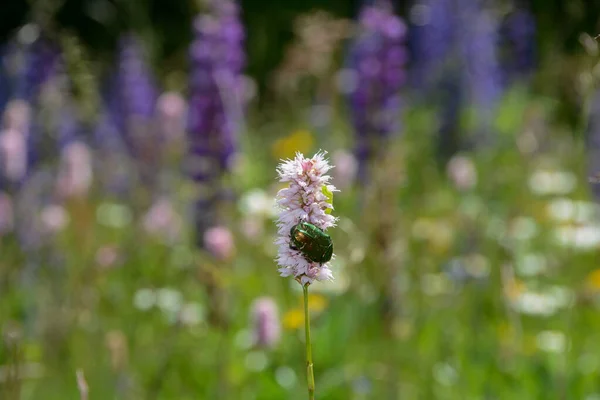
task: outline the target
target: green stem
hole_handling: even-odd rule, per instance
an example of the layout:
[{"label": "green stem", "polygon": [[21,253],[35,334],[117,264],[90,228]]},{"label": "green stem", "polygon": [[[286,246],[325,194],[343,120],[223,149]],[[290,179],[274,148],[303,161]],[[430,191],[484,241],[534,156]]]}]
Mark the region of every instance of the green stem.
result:
[{"label": "green stem", "polygon": [[315,385],[314,378],[313,364],[311,343],[310,326],[309,312],[308,305],[308,290],[309,282],[303,286],[304,298],[305,328],[306,344],[307,374],[307,384],[308,388],[309,400],[314,400]]}]

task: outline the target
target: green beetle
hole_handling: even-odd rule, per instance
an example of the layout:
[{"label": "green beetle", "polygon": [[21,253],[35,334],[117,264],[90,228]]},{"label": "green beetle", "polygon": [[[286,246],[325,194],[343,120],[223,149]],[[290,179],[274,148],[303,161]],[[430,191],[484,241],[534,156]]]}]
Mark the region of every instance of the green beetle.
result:
[{"label": "green beetle", "polygon": [[302,221],[290,229],[290,248],[301,252],[306,259],[312,262],[325,263],[331,259],[333,251],[333,243],[331,237],[321,229],[314,225],[307,222]]}]

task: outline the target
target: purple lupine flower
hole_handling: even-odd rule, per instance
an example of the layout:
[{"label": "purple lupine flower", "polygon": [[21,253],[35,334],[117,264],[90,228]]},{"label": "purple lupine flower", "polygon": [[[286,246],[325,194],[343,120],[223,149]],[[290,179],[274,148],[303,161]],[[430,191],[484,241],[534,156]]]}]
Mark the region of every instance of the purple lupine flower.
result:
[{"label": "purple lupine flower", "polygon": [[120,39],[119,46],[118,72],[115,79],[114,96],[111,100],[110,107],[117,126],[121,132],[130,150],[137,157],[146,143],[154,141],[152,125],[158,93],[153,76],[147,61],[147,57],[141,40],[135,34],[127,34]]},{"label": "purple lupine flower", "polygon": [[469,133],[475,145],[479,145],[492,142],[491,120],[502,90],[499,66],[496,51],[497,35],[496,22],[491,13],[480,0],[421,0],[411,9],[411,20],[415,28],[411,37],[411,46],[413,61],[411,76],[417,96],[429,104],[435,104],[439,113],[439,132],[440,156],[444,161],[457,150],[468,145],[465,139],[457,134],[465,129],[459,125],[466,107],[472,108],[476,117],[476,124]]},{"label": "purple lupine flower", "polygon": [[243,46],[245,34],[239,16],[239,9],[234,1],[220,0],[211,2],[211,9],[209,13],[199,15],[194,22],[195,39],[190,48],[191,71],[190,76],[190,95],[188,107],[189,169],[190,176],[206,190],[196,201],[197,238],[200,245],[204,245],[204,235],[207,229],[218,222],[214,215],[214,207],[217,200],[227,195],[227,191],[220,184],[220,176],[231,168],[237,145],[236,134],[243,115],[243,79],[241,74],[245,61]]},{"label": "purple lupine flower", "polygon": [[350,96],[350,104],[352,112],[352,121],[357,133],[357,147],[356,152],[359,165],[359,179],[365,180],[365,163],[374,153],[373,145],[380,139],[384,139],[399,131],[398,121],[401,102],[400,91],[405,81],[405,66],[407,59],[407,53],[405,48],[406,26],[400,18],[394,15],[391,4],[387,1],[380,1],[372,5],[364,5],[359,17],[361,32],[350,50],[350,64],[355,74],[357,84]]},{"label": "purple lupine flower", "polygon": [[417,100],[436,107],[438,114],[438,157],[443,161],[449,158],[458,149],[460,128],[459,123],[464,100],[464,77],[461,70],[458,35],[459,29],[454,0],[419,0],[412,7],[410,11],[411,28],[409,40],[412,60],[410,74],[411,87]]},{"label": "purple lupine flower", "polygon": [[592,187],[592,192],[597,201],[600,201],[600,90],[597,90],[592,99],[590,109],[588,120],[586,136],[589,164],[588,170],[590,175],[589,179]]},{"label": "purple lupine flower", "polygon": [[499,36],[500,47],[502,54],[501,61],[503,76],[503,83],[507,85],[517,81],[524,80],[530,77],[534,70],[536,65],[536,24],[535,17],[526,8],[516,8],[504,18],[501,24]]},{"label": "purple lupine flower", "polygon": [[10,97],[11,90],[10,87],[10,80],[6,66],[6,49],[2,48],[0,51],[0,116],[1,116],[8,101]]},{"label": "purple lupine flower", "polygon": [[98,161],[106,168],[99,168],[98,172],[99,180],[101,180],[106,191],[113,194],[119,195],[125,194],[132,186],[132,167],[126,144],[109,112],[105,110],[100,113],[99,118],[93,133],[94,137],[93,143],[98,150]]},{"label": "purple lupine flower", "polygon": [[474,135],[475,144],[481,145],[493,142],[491,125],[495,110],[502,93],[502,88],[500,78],[500,69],[497,57],[497,24],[491,13],[484,6],[482,0],[457,0],[459,23],[460,27],[458,37],[462,54],[460,54],[466,94],[466,100],[471,108],[475,110],[475,114],[477,118]]},{"label": "purple lupine flower", "polygon": [[17,82],[16,92],[15,96],[33,104],[36,102],[41,88],[57,71],[59,67],[61,58],[59,46],[44,35],[40,35],[35,41],[30,44],[23,50],[24,62],[23,68],[19,73],[20,75]]},{"label": "purple lupine flower", "polygon": [[41,150],[42,137],[37,134],[39,130],[35,112],[41,90],[46,83],[50,81],[59,69],[61,56],[59,46],[42,33],[30,42],[24,43],[12,42],[7,48],[7,60],[4,64],[12,82],[11,97],[7,103],[4,111],[2,124],[5,128],[12,129],[20,132],[21,137],[25,142],[25,171],[16,183],[20,184],[23,178],[27,176],[39,161]]},{"label": "purple lupine flower", "polygon": [[75,107],[67,102],[61,108],[59,115],[57,138],[59,149],[62,149],[77,139],[80,134],[81,127],[77,118],[77,111]]},{"label": "purple lupine flower", "polygon": [[411,61],[410,78],[411,87],[419,97],[429,97],[444,75],[453,56],[456,41],[457,27],[457,21],[454,14],[453,0],[417,0],[410,10],[410,18],[409,43]]},{"label": "purple lupine flower", "polygon": [[211,14],[199,15],[194,23],[195,39],[190,49],[191,65],[191,97],[189,102],[188,123],[192,155],[200,157],[213,157],[217,159],[221,169],[225,170],[229,168],[236,149],[235,132],[241,116],[241,91],[243,84],[241,73],[245,60],[243,48],[244,31],[238,16],[238,6],[232,1],[214,1]]}]

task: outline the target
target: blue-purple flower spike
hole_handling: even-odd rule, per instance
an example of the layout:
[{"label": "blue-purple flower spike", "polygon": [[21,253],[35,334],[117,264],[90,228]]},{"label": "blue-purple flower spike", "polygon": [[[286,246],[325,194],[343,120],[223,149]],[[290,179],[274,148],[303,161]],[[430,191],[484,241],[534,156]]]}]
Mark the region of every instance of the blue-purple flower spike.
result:
[{"label": "blue-purple flower spike", "polygon": [[150,135],[146,138],[136,137],[148,132],[153,117],[158,94],[142,43],[138,37],[133,34],[126,34],[119,42],[119,61],[115,90],[117,95],[112,100],[111,106],[116,123],[123,135],[131,151],[136,152],[140,141],[155,139]]},{"label": "blue-purple flower spike", "polygon": [[22,99],[32,104],[36,102],[42,85],[48,81],[51,76],[55,75],[60,63],[60,50],[57,44],[49,40],[42,35],[24,49],[25,64],[18,81],[16,89],[15,97]]},{"label": "blue-purple flower spike", "polygon": [[5,49],[0,49],[0,123],[1,121],[1,117],[7,102],[8,102],[10,95],[10,82],[7,70],[5,64]]},{"label": "blue-purple flower spike", "polygon": [[446,73],[454,57],[457,32],[457,21],[452,0],[417,0],[410,10],[409,46],[411,59],[410,77],[411,87],[418,99],[427,99],[434,96],[434,92]]},{"label": "blue-purple flower spike", "polygon": [[499,35],[500,47],[502,53],[501,62],[503,73],[503,84],[508,85],[521,81],[527,80],[532,74],[536,66],[536,22],[534,16],[525,8],[516,8],[506,16],[502,22]]},{"label": "blue-purple flower spike", "polygon": [[496,21],[489,9],[485,8],[483,0],[457,0],[457,5],[460,12],[460,24],[463,28],[459,30],[459,39],[461,44],[463,72],[465,76],[466,92],[468,96],[468,104],[473,109],[475,117],[474,136],[475,145],[487,145],[492,144],[494,140],[493,135],[492,120],[495,114],[495,110],[502,94],[501,75],[497,55],[498,30]]},{"label": "blue-purple flower spike", "polygon": [[245,33],[239,17],[239,7],[234,1],[220,0],[211,2],[209,12],[201,14],[194,20],[194,33],[195,37],[190,49],[190,93],[188,113],[189,167],[189,175],[205,190],[196,201],[197,236],[200,243],[206,229],[214,223],[214,208],[219,199],[227,196],[227,191],[221,184],[221,176],[230,170],[234,156],[237,150],[237,132],[243,117],[242,86],[242,72],[245,62],[244,43]]},{"label": "blue-purple flower spike", "polygon": [[14,98],[22,100],[29,104],[31,108],[30,120],[28,126],[28,132],[25,133],[27,138],[27,154],[28,170],[27,175],[29,175],[41,161],[43,157],[43,137],[41,136],[42,128],[36,114],[39,97],[42,88],[45,84],[53,79],[58,74],[62,57],[59,45],[48,38],[42,32],[38,38],[32,43],[28,45],[23,49],[24,63],[24,67],[19,73],[16,84]]},{"label": "blue-purple flower spike", "polygon": [[406,79],[405,68],[407,54],[405,45],[406,33],[406,26],[400,18],[394,15],[391,3],[386,0],[364,5],[359,15],[360,33],[350,50],[349,58],[350,68],[354,71],[356,87],[350,95],[350,105],[352,113],[352,120],[357,136],[356,154],[359,164],[358,177],[361,182],[366,179],[366,163],[375,153],[382,140],[399,131],[401,101],[400,92]]},{"label": "blue-purple flower spike", "polygon": [[[500,69],[497,54],[497,25],[492,13],[481,0],[420,0],[411,9],[411,22],[414,28],[411,33],[410,41],[413,60],[411,71],[411,78],[417,99],[437,106],[439,113],[440,155],[443,162],[460,148],[492,144],[493,140],[492,118],[502,92]],[[472,109],[475,123],[469,130],[472,143],[457,135],[467,127],[459,126],[466,108]]]},{"label": "blue-purple flower spike", "polygon": [[228,169],[236,149],[236,134],[242,113],[241,94],[241,74],[245,61],[245,56],[243,47],[244,31],[238,15],[239,11],[236,2],[222,0],[213,2],[211,13],[199,15],[194,22],[195,39],[190,48],[191,72],[188,130],[192,157],[212,158],[217,161],[220,171],[194,171],[195,180],[205,180],[214,173],[219,173]]},{"label": "blue-purple flower spike", "polygon": [[592,99],[590,106],[586,136],[589,164],[589,177],[593,194],[597,201],[600,201],[600,90],[597,90]]}]

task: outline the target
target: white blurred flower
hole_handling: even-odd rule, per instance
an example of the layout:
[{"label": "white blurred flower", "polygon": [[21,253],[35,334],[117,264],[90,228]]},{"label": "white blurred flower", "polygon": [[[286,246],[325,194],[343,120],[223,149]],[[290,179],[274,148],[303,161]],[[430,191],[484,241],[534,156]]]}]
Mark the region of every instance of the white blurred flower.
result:
[{"label": "white blurred flower", "polygon": [[241,199],[239,201],[239,207],[241,212],[246,215],[255,216],[272,217],[276,215],[277,211],[274,200],[264,191],[260,189],[251,189],[242,195]]},{"label": "white blurred flower", "polygon": [[560,245],[580,250],[590,250],[600,247],[600,225],[590,225],[572,226],[565,226],[559,227],[554,230],[555,237]]},{"label": "white blurred flower", "polygon": [[531,253],[525,253],[517,257],[516,264],[516,271],[522,276],[535,276],[544,273],[547,269],[547,261],[545,256],[541,254]]},{"label": "white blurred flower", "polygon": [[551,218],[558,222],[567,222],[569,221],[579,223],[586,223],[596,218],[600,214],[600,210],[597,204],[584,201],[576,201],[565,197],[561,197],[552,200],[548,205],[548,213]]},{"label": "white blurred flower", "polygon": [[450,364],[446,363],[438,362],[433,367],[433,375],[435,380],[439,383],[444,386],[452,386],[457,381],[459,377],[458,373],[455,368],[453,368]]},{"label": "white blurred flower", "polygon": [[180,321],[185,325],[190,326],[195,326],[202,322],[204,318],[204,311],[201,304],[193,302],[184,304],[181,308],[179,316]]},{"label": "white blurred flower", "polygon": [[284,161],[278,166],[277,171],[281,182],[289,183],[289,187],[280,190],[277,195],[277,204],[281,207],[277,224],[279,236],[274,243],[278,246],[278,254],[277,261],[280,267],[279,271],[282,277],[293,276],[302,284],[311,283],[315,280],[332,280],[333,276],[328,263],[322,264],[308,261],[301,252],[290,248],[290,229],[301,221],[308,222],[323,230],[335,226],[337,219],[325,211],[333,208],[323,191],[324,188],[331,192],[337,191],[335,187],[329,184],[331,178],[327,173],[331,167],[324,157],[326,153],[320,152],[309,158],[305,158],[301,153],[297,153],[295,159]]},{"label": "white blurred flower", "polygon": [[566,194],[570,193],[575,189],[577,182],[577,178],[573,173],[565,171],[536,170],[529,178],[529,186],[532,192],[539,195],[560,194]]},{"label": "white blurred flower", "polygon": [[473,188],[477,183],[477,171],[475,165],[471,159],[465,156],[457,155],[450,159],[447,165],[447,175],[453,183],[456,188],[460,190],[467,190]]},{"label": "white blurred flower", "polygon": [[539,228],[537,223],[534,218],[529,217],[521,216],[514,219],[510,221],[510,228],[508,234],[512,239],[523,241],[531,240],[538,234]]},{"label": "white blurred flower", "polygon": [[145,288],[137,290],[135,293],[133,301],[136,308],[145,311],[150,309],[156,304],[157,298],[156,292],[152,289]]},{"label": "white blurred flower", "polygon": [[183,297],[181,293],[177,290],[170,288],[159,288],[156,293],[156,305],[164,312],[168,314],[174,314],[178,313],[181,309],[183,305]]},{"label": "white blurred flower", "polygon": [[69,215],[63,207],[59,205],[48,205],[42,209],[40,215],[40,219],[42,223],[43,228],[49,233],[55,233],[60,231],[66,226],[69,221]]},{"label": "white blurred flower", "polygon": [[568,289],[560,287],[553,287],[543,291],[536,292],[527,290],[517,295],[512,301],[512,307],[518,312],[529,315],[544,316],[549,316],[553,315],[561,309],[566,307],[573,301],[573,295]]},{"label": "white blurred flower", "polygon": [[536,343],[538,348],[543,351],[551,353],[560,353],[564,352],[567,346],[567,340],[565,336],[562,332],[556,331],[543,331],[537,334],[536,339]]}]

